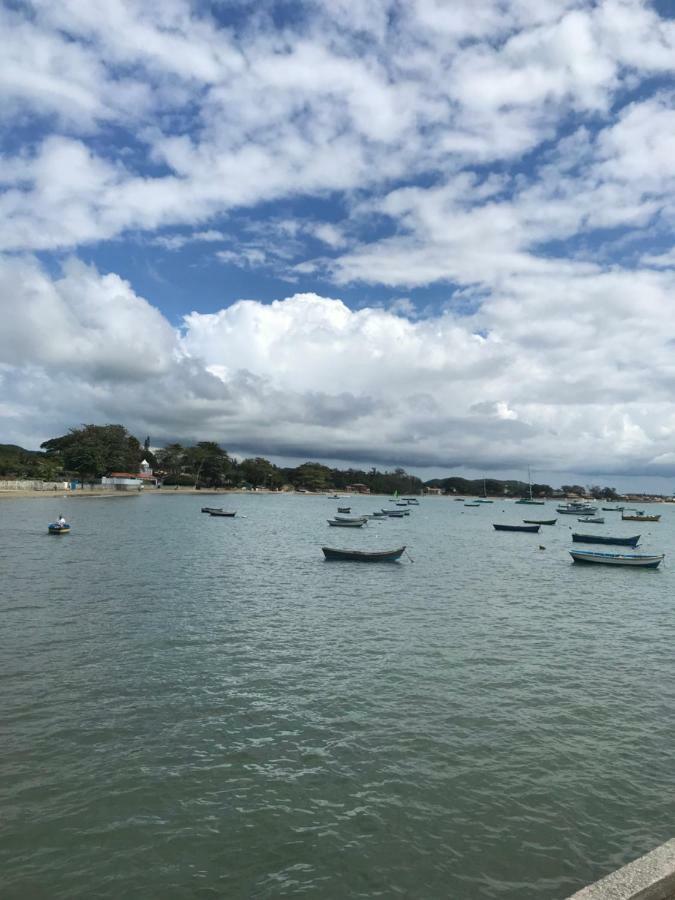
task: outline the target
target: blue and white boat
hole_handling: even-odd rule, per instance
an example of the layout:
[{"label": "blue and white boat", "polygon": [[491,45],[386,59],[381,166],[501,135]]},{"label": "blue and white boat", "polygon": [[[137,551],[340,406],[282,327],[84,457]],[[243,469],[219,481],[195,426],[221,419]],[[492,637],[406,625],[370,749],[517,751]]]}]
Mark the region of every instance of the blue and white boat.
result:
[{"label": "blue and white boat", "polygon": [[664,558],[665,554],[656,555],[636,554],[602,552],[589,550],[570,550],[570,554],[575,562],[580,563],[592,563],[608,565],[648,568],[657,568]]}]

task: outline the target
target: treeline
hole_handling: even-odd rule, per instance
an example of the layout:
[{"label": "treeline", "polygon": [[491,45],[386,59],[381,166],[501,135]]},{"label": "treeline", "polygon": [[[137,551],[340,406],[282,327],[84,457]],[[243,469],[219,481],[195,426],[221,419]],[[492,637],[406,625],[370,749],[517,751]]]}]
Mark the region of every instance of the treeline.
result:
[{"label": "treeline", "polygon": [[[471,496],[481,496],[528,497],[530,492],[530,484],[517,480],[502,480],[489,478],[472,480],[453,476],[442,479],[435,479],[425,482],[425,486],[440,488],[444,493]],[[595,485],[586,487],[579,485],[563,485],[557,490],[544,483],[531,483],[532,498],[539,499],[550,498],[561,494],[608,500],[618,500],[619,496],[614,488]]]},{"label": "treeline", "polygon": [[307,462],[297,467],[279,467],[262,456],[236,460],[216,442],[203,441],[191,446],[173,443],[153,453],[148,436],[142,444],[121,425],[113,424],[103,426],[90,424],[70,429],[67,434],[52,438],[42,443],[40,451],[27,451],[12,445],[0,445],[0,475],[13,478],[27,478],[46,481],[76,478],[84,483],[93,482],[113,472],[138,473],[141,460],[146,459],[157,476],[167,485],[197,486],[206,488],[227,487],[260,487],[273,490],[288,486],[301,490],[314,491],[343,490],[356,484],[366,486],[372,493],[422,493],[423,482],[400,468],[390,471],[330,468],[318,462]]},{"label": "treeline", "polygon": [[[92,482],[112,472],[137,473],[144,457],[164,484],[206,487],[260,487],[275,490],[289,485],[298,490],[319,491],[344,490],[360,484],[375,493],[419,494],[425,486],[440,489],[443,493],[471,496],[483,495],[521,497],[529,495],[529,485],[521,481],[488,478],[471,480],[455,476],[425,482],[401,468],[383,472],[373,468],[366,470],[351,468],[345,470],[328,467],[318,462],[306,462],[297,467],[278,467],[263,456],[236,460],[216,442],[203,441],[191,446],[173,443],[155,453],[151,452],[149,436],[142,443],[119,424],[90,425],[70,429],[67,434],[47,440],[41,446],[41,451],[29,451],[15,445],[0,445],[0,477],[49,481],[76,478],[84,482]],[[620,499],[613,488],[596,486],[562,485],[561,492],[609,500]],[[537,498],[551,497],[556,493],[550,485],[534,483],[531,494]]]}]

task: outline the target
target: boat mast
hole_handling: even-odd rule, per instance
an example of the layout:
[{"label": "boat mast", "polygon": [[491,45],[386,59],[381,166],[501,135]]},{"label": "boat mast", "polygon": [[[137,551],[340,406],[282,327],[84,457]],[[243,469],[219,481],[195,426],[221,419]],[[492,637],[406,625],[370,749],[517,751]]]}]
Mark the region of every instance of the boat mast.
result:
[{"label": "boat mast", "polygon": [[532,492],[531,475],[530,466],[528,466],[528,475],[529,495],[529,499],[532,500]]}]

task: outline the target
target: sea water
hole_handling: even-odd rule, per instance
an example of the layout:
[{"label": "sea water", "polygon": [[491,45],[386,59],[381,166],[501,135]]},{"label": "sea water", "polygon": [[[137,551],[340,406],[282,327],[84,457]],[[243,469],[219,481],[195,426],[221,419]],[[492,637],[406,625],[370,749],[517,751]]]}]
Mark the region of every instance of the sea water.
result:
[{"label": "sea water", "polygon": [[[673,741],[675,509],[660,505],[661,523],[622,523],[618,513],[605,513],[606,526],[584,526],[566,515],[537,535],[494,532],[490,523],[555,516],[555,506],[525,507],[503,502],[471,509],[446,498],[424,498],[405,519],[372,520],[362,529],[329,528],[338,503],[322,496],[240,495],[212,497],[157,491],[140,496],[0,501],[0,895],[4,898],[268,898],[297,896],[331,898],[561,898],[673,835]],[[643,536],[643,550],[666,552],[666,562],[657,572],[572,565],[571,529]],[[325,563],[321,545],[386,550],[406,543],[409,550],[399,564]],[[73,525],[71,535],[49,537],[45,526],[62,511]],[[352,513],[371,512],[387,504],[383,497],[352,497]],[[201,504],[237,509],[236,519],[212,518],[200,513]]]}]

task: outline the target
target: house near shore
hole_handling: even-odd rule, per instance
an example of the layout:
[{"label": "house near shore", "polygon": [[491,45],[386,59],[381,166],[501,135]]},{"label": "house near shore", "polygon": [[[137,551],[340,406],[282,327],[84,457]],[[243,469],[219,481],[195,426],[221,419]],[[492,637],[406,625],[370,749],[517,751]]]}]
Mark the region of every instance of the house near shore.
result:
[{"label": "house near shore", "polygon": [[140,490],[145,486],[158,486],[159,480],[148,463],[145,459],[140,462],[138,473],[120,472],[112,472],[102,478],[101,483],[102,487],[121,491],[126,490]]},{"label": "house near shore", "polygon": [[356,484],[346,485],[345,490],[353,493],[366,494],[370,494],[371,492],[370,488],[366,484],[357,483]]},{"label": "house near shore", "polygon": [[427,486],[423,489],[425,494],[430,495],[435,495],[439,496],[443,494],[443,490],[439,487],[433,487]]},{"label": "house near shore", "polygon": [[121,491],[138,490],[142,490],[144,482],[140,475],[136,474],[121,472],[114,472],[101,478],[101,487]]}]

